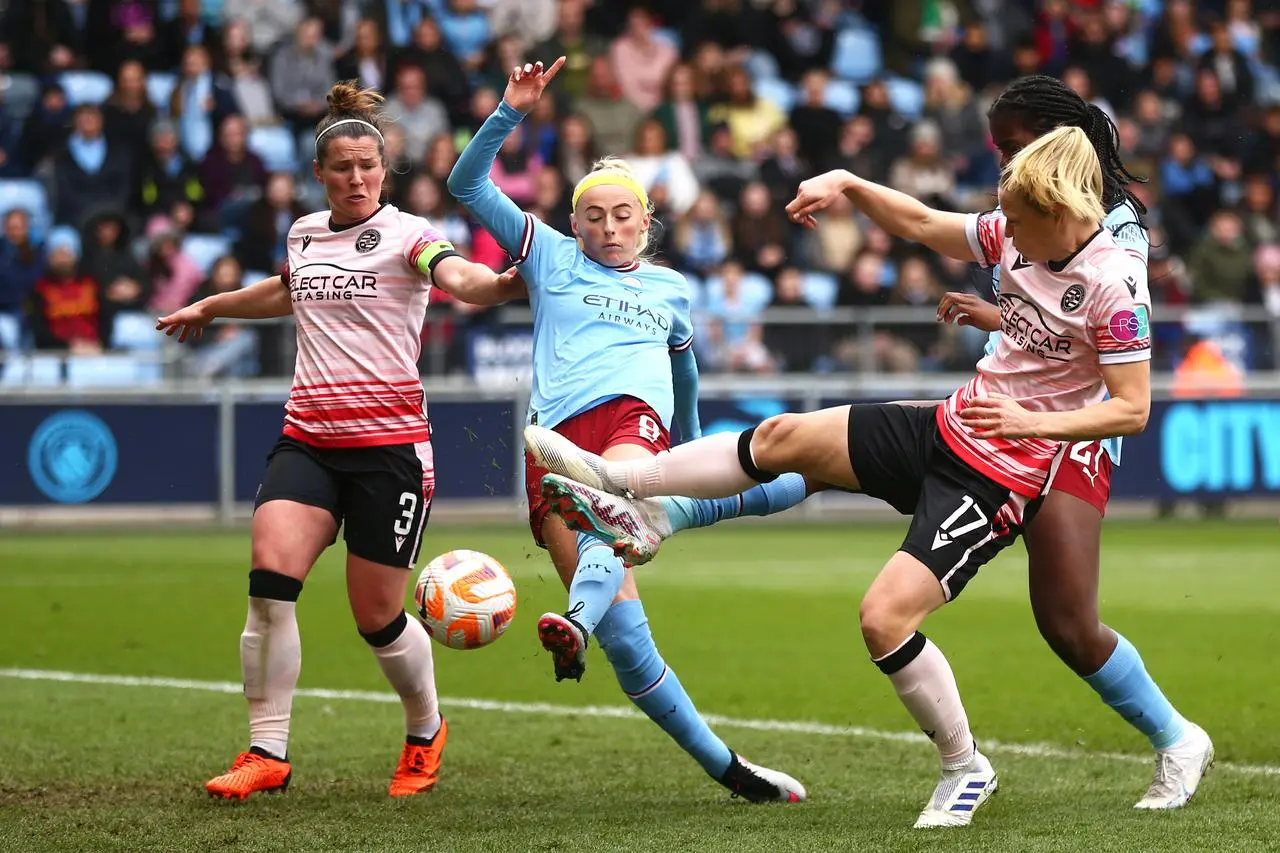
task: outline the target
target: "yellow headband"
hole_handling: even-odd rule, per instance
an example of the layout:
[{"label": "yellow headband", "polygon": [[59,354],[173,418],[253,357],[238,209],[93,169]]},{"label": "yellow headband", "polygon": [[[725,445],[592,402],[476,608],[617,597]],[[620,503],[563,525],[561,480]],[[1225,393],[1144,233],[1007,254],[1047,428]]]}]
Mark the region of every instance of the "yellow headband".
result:
[{"label": "yellow headband", "polygon": [[572,209],[576,211],[580,198],[585,191],[598,186],[617,186],[632,192],[638,199],[644,212],[648,212],[648,197],[643,187],[631,177],[617,172],[602,170],[587,175],[578,184],[572,196]]}]

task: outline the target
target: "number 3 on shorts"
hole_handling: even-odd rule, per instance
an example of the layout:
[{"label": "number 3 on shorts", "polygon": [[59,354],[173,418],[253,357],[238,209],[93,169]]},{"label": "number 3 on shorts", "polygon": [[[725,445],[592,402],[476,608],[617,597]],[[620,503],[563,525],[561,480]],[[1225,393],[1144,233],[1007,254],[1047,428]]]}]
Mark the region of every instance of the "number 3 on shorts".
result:
[{"label": "number 3 on shorts", "polygon": [[658,424],[653,417],[647,414],[641,414],[638,418],[637,423],[639,436],[647,441],[651,443],[657,443],[661,437],[661,430]]},{"label": "number 3 on shorts", "polygon": [[405,492],[400,495],[398,503],[404,509],[394,525],[393,530],[399,536],[407,536],[411,531],[419,499],[413,492]]}]

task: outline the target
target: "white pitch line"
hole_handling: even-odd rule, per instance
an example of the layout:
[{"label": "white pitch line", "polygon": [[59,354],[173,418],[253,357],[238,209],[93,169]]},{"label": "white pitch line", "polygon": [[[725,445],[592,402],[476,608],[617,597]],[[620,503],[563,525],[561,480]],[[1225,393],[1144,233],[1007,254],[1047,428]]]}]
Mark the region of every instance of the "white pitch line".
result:
[{"label": "white pitch line", "polygon": [[[0,668],[0,678],[127,687],[150,687],[240,695],[244,689],[240,683],[153,677],[113,675],[16,668]],[[839,726],[815,722],[741,718],[712,714],[702,714],[708,725],[749,730],[908,743],[928,743],[921,733],[885,731],[857,726]],[[526,702],[512,702],[472,698],[440,697],[441,706],[513,714],[553,716],[577,716],[620,719],[648,719],[633,708],[622,706],[576,706]],[[1151,764],[1151,755],[1070,750],[1049,744],[1008,743],[982,739],[983,750],[1044,759],[1099,760]],[[399,704],[399,696],[385,692],[314,688],[301,688],[294,693],[299,697],[331,700]],[[1218,761],[1215,768],[1246,775],[1280,776],[1280,766]]]}]

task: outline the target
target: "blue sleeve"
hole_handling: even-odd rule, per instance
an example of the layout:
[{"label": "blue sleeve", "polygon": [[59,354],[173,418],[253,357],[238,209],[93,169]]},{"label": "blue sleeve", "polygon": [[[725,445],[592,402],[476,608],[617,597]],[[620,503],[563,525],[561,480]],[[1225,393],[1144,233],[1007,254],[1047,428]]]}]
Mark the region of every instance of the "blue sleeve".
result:
[{"label": "blue sleeve", "polygon": [[1149,257],[1150,239],[1147,231],[1142,224],[1136,210],[1127,202],[1112,210],[1104,223],[1111,232],[1114,240],[1118,246],[1138,258],[1144,263],[1148,263]]},{"label": "blue sleeve", "polygon": [[672,350],[670,355],[672,371],[674,402],[674,420],[679,429],[682,443],[691,441],[701,436],[698,402],[699,379],[696,358],[692,347],[688,346],[682,349]]},{"label": "blue sleeve", "polygon": [[506,138],[525,116],[502,101],[465,148],[451,171],[447,182],[448,190],[500,244],[517,264],[524,264],[532,259],[538,247],[534,245],[550,237],[558,243],[567,240],[532,215],[524,212],[516,203],[502,193],[491,179],[490,174],[496,156]]}]

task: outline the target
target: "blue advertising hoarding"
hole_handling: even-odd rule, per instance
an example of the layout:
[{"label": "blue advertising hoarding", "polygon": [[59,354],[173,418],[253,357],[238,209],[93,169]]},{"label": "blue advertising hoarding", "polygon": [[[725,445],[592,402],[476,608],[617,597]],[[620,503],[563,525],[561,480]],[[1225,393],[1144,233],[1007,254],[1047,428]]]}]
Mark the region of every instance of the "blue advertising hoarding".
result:
[{"label": "blue advertising hoarding", "polygon": [[[213,403],[112,404],[75,406],[0,403],[0,506],[55,504],[212,504],[218,500],[219,408]],[[1113,497],[1120,499],[1280,497],[1280,398],[1205,401],[1156,401],[1145,433],[1125,440],[1122,464],[1114,475]],[[524,475],[516,460],[520,442],[510,401],[461,401],[430,403],[439,497],[444,500],[516,496]],[[280,433],[284,410],[280,402],[248,402],[235,405],[235,499],[252,501],[267,455]],[[784,411],[802,411],[803,403],[797,398],[754,396],[700,401],[704,433],[740,430]],[[847,401],[829,400],[822,405],[839,405]]]}]

